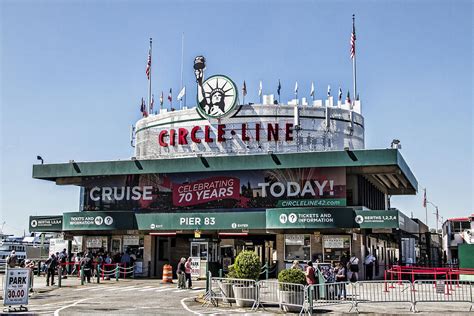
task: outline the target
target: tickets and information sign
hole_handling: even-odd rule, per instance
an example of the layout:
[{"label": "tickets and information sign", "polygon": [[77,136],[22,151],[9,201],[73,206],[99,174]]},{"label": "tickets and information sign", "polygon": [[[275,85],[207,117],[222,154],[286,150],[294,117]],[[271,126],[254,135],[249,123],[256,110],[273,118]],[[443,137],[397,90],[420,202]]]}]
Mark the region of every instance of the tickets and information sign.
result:
[{"label": "tickets and information sign", "polygon": [[21,268],[14,268],[12,269],[8,269],[5,277],[4,296],[4,306],[19,305],[28,305],[28,290],[30,274],[30,270]]}]

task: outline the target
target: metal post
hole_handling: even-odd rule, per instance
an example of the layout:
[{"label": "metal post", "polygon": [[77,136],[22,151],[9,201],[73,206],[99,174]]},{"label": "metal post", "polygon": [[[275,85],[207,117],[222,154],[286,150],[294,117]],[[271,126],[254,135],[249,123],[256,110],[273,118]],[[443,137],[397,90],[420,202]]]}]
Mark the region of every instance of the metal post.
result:
[{"label": "metal post", "polygon": [[62,278],[62,265],[59,265],[58,272],[58,288],[62,287],[61,286]]},{"label": "metal post", "polygon": [[209,271],[207,275],[206,282],[206,293],[208,293],[210,288],[210,284],[212,275],[210,271]]},{"label": "metal post", "polygon": [[116,264],[115,273],[116,281],[120,280],[119,279],[119,265],[118,263]]},{"label": "metal post", "polygon": [[132,278],[135,278],[135,268],[134,267],[136,266],[132,265]]},{"label": "metal post", "polygon": [[41,276],[41,260],[39,260],[38,263],[38,267],[37,276]]},{"label": "metal post", "polygon": [[222,268],[220,269],[219,270],[219,277],[222,278],[223,272]]},{"label": "metal post", "polygon": [[97,281],[98,285],[100,282],[100,273],[101,267],[100,269],[100,264],[97,264],[97,269],[96,273]]},{"label": "metal post", "polygon": [[81,265],[80,272],[81,281],[81,285],[84,285],[84,281],[85,277],[84,273],[84,269],[83,265]]},{"label": "metal post", "polygon": [[267,281],[269,277],[269,270],[268,263],[266,263],[265,266],[265,275]]}]

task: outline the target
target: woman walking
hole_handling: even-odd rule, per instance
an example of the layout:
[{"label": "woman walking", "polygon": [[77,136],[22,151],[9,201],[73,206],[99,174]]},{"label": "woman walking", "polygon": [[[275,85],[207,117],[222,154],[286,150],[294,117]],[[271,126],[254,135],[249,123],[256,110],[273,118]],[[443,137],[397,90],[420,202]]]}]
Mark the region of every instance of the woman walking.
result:
[{"label": "woman walking", "polygon": [[187,283],[188,290],[192,288],[191,271],[191,263],[192,259],[193,258],[189,257],[185,264],[185,276]]}]

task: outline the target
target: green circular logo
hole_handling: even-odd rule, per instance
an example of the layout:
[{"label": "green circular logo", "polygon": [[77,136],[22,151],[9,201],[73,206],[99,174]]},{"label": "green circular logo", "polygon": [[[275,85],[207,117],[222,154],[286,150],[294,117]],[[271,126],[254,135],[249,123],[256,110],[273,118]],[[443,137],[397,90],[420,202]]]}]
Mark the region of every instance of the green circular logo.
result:
[{"label": "green circular logo", "polygon": [[198,92],[197,99],[198,103],[197,110],[203,115],[209,118],[219,118],[228,115],[234,108],[237,103],[238,96],[236,84],[228,77],[221,75],[214,75],[205,80],[202,85],[198,85]]}]

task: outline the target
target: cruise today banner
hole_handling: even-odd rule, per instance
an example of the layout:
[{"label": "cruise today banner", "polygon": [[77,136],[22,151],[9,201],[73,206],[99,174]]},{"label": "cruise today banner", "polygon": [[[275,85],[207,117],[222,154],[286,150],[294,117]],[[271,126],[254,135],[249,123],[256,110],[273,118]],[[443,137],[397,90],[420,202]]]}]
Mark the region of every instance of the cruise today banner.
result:
[{"label": "cruise today banner", "polygon": [[257,209],[287,207],[335,207],[346,206],[346,172],[344,167],[338,168],[304,168],[261,170],[249,170],[243,171],[237,170],[201,173],[146,174],[142,175],[114,176],[97,178],[93,177],[84,179],[82,183],[82,209],[86,211],[117,211],[162,212],[178,210],[207,209]]}]

